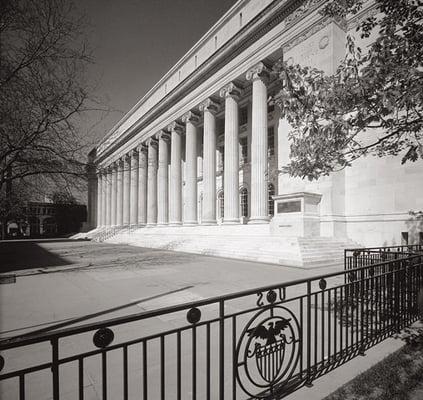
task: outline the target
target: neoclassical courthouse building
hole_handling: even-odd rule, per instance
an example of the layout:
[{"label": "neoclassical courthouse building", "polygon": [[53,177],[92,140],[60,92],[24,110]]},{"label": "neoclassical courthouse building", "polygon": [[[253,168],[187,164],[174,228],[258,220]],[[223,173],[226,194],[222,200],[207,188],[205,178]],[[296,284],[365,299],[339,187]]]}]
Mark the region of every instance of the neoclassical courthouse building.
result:
[{"label": "neoclassical courthouse building", "polygon": [[345,35],[353,32],[360,18],[376,12],[370,1],[359,15],[344,20],[335,20],[323,16],[318,12],[325,0],[239,0],[113,128],[90,154],[91,174],[89,185],[89,222],[93,230],[87,235],[98,239],[139,245],[273,262],[288,265],[311,267],[338,263],[342,257],[341,250],[348,246],[394,245],[422,240],[421,226],[409,216],[409,210],[423,210],[423,160],[401,166],[400,157],[367,157],[358,160],[350,167],[313,182],[292,178],[279,172],[289,160],[289,125],[268,99],[277,91],[277,81],[271,66],[283,55],[288,62],[317,67],[328,73],[333,72],[345,53]]}]

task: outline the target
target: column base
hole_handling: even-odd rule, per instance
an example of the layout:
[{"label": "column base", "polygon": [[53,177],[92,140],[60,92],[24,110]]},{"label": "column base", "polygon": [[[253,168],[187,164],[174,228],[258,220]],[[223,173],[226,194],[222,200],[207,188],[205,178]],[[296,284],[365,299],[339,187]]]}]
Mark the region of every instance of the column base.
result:
[{"label": "column base", "polygon": [[145,227],[148,228],[156,227],[157,225],[157,223],[153,222],[155,223],[149,222],[151,223],[147,223]]},{"label": "column base", "polygon": [[183,224],[185,226],[196,226],[198,225],[198,221],[184,221]]},{"label": "column base", "polygon": [[146,223],[138,223],[137,226],[138,228],[142,228],[146,226]]},{"label": "column base", "polygon": [[268,224],[270,221],[270,217],[250,217],[248,224]]},{"label": "column base", "polygon": [[217,225],[217,221],[215,220],[203,220],[201,223],[201,225]]},{"label": "column base", "polygon": [[169,222],[169,226],[182,226],[182,221],[172,221],[174,222]]},{"label": "column base", "polygon": [[159,222],[158,221],[157,226],[162,226],[160,227],[167,226],[170,224],[168,222]]},{"label": "column base", "polygon": [[240,224],[240,222],[239,218],[235,218],[237,219],[224,219],[222,223],[224,225],[236,225]]}]

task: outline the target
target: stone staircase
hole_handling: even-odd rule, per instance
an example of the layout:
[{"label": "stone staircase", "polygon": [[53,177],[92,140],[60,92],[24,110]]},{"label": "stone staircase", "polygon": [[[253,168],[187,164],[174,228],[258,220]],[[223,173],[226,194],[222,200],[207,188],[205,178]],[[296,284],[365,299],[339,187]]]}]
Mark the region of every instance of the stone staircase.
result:
[{"label": "stone staircase", "polygon": [[269,225],[223,225],[219,226],[173,227],[149,227],[140,228],[131,232],[123,230],[104,240],[110,243],[123,243],[143,247],[169,250],[222,257],[269,263],[301,268],[342,267],[345,248],[357,247],[357,244],[346,239],[282,237],[269,234]]},{"label": "stone staircase", "polygon": [[336,266],[344,266],[344,249],[360,247],[357,243],[346,238],[342,239],[319,237],[317,238],[298,238],[303,265],[306,268],[316,268]]}]

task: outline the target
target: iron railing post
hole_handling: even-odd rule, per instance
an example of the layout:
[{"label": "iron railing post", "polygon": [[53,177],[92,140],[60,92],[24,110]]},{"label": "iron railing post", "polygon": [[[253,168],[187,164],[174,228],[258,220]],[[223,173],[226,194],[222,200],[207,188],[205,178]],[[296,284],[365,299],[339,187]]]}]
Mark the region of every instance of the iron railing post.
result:
[{"label": "iron railing post", "polygon": [[60,395],[59,386],[59,357],[58,338],[54,338],[51,340],[52,352],[52,378],[53,396],[53,400],[59,400]]},{"label": "iron railing post", "polygon": [[224,344],[224,322],[225,324],[224,315],[224,300],[220,300],[219,305],[219,399],[224,400],[224,349],[225,351]]},{"label": "iron railing post", "polygon": [[311,388],[313,379],[312,380],[311,363],[311,280],[308,280],[307,283],[307,372],[306,376],[307,376],[305,385]]}]

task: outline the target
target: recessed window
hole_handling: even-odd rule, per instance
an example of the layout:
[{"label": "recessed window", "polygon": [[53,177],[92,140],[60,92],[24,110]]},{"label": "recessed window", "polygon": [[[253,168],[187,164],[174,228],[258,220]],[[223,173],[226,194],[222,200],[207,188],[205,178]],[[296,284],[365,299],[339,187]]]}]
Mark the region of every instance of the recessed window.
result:
[{"label": "recessed window", "polygon": [[195,67],[197,67],[198,63],[198,57],[199,56],[195,55]]},{"label": "recessed window", "polygon": [[215,49],[217,49],[217,37],[216,35],[214,39],[215,45]]},{"label": "recessed window", "polygon": [[408,232],[401,232],[401,244],[404,245],[408,245]]},{"label": "recessed window", "polygon": [[223,219],[224,217],[224,192],[222,191],[220,191],[218,195],[218,201],[219,217]]},{"label": "recessed window", "polygon": [[275,188],[273,184],[269,184],[268,187],[268,215],[270,216],[274,216],[274,202],[273,197],[275,194]]},{"label": "recessed window", "polygon": [[243,17],[241,12],[239,15],[239,23],[240,27],[242,27],[242,23],[243,23],[242,19]]},{"label": "recessed window", "polygon": [[248,141],[247,137],[244,137],[240,139],[240,162],[243,164],[247,162],[248,156]]},{"label": "recessed window", "polygon": [[181,72],[179,69],[178,75],[178,79],[180,82],[181,78]]},{"label": "recessed window", "polygon": [[224,148],[223,146],[218,148],[218,163],[217,167],[219,172],[224,170]]},{"label": "recessed window", "polygon": [[167,84],[165,84],[165,94],[167,94]]},{"label": "recessed window", "polygon": [[240,200],[241,216],[244,217],[248,217],[248,192],[247,188],[243,187],[245,188],[241,188],[240,193]]},{"label": "recessed window", "polygon": [[268,156],[273,156],[274,154],[275,141],[274,132],[274,127],[269,127],[268,130]]},{"label": "recessed window", "polygon": [[239,122],[240,126],[246,124],[248,120],[248,109],[247,107],[243,107],[240,109],[239,118]]}]

